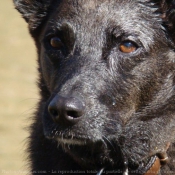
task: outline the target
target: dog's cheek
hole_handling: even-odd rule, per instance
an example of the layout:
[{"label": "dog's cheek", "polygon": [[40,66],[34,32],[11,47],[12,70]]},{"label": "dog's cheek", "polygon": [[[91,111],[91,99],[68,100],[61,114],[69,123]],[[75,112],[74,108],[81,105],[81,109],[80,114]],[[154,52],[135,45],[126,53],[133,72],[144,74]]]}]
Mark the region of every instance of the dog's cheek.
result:
[{"label": "dog's cheek", "polygon": [[159,117],[146,121],[140,121],[132,120],[134,121],[128,123],[120,139],[119,140],[122,149],[125,155],[130,158],[132,162],[137,162],[148,156],[151,156],[161,152],[166,152],[167,146],[167,144],[172,143],[175,139],[171,136],[174,135],[172,132],[174,132],[175,126],[172,122],[174,119],[171,118],[171,116],[159,116]]},{"label": "dog's cheek", "polygon": [[43,50],[41,53],[39,62],[41,70],[41,73],[45,83],[49,91],[52,92],[53,88],[54,74],[53,76],[54,72],[54,68],[53,65],[50,61],[49,57],[45,53]]}]

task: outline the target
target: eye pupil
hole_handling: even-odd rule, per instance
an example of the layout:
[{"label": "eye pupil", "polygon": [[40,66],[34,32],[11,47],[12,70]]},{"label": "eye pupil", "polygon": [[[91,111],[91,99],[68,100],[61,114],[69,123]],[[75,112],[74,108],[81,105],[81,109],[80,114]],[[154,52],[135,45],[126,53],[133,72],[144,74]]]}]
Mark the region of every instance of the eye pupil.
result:
[{"label": "eye pupil", "polygon": [[61,42],[60,38],[56,37],[52,37],[54,38],[51,38],[50,42],[51,46],[57,49],[61,49],[61,48],[63,45],[62,40]]},{"label": "eye pupil", "polygon": [[137,46],[134,42],[130,41],[124,41],[124,42],[120,44],[119,48],[121,52],[126,53],[131,53],[137,50],[138,47]]}]

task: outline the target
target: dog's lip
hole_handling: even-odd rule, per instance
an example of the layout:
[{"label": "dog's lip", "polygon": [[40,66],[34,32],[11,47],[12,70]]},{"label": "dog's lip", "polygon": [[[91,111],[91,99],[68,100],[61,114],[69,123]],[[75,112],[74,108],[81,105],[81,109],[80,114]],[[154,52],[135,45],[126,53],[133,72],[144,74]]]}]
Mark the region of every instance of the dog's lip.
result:
[{"label": "dog's lip", "polygon": [[57,143],[72,145],[86,145],[88,141],[87,139],[80,139],[74,138],[75,139],[64,138],[57,138],[55,139],[59,142]]},{"label": "dog's lip", "polygon": [[56,136],[53,138],[51,138],[57,141],[57,142],[61,144],[74,145],[87,145],[93,143],[93,141],[87,137],[86,136],[82,136],[78,137],[74,135],[68,135],[64,134],[62,135]]},{"label": "dog's lip", "polygon": [[59,142],[59,143],[63,143],[67,144],[65,143],[72,145],[74,145],[79,144],[77,145],[83,144],[83,145],[87,143],[88,145],[88,143],[92,143],[92,140],[85,135],[82,135],[78,137],[73,133],[70,132],[69,134],[69,131],[64,133],[65,132],[61,132],[55,131],[57,132],[52,132],[48,131],[50,132],[45,131],[44,134],[47,139],[55,140]]}]

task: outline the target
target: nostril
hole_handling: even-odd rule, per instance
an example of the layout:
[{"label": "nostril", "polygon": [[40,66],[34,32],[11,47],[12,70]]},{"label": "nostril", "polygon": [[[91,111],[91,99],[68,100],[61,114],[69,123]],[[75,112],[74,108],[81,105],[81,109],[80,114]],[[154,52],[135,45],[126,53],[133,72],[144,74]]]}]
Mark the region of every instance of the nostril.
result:
[{"label": "nostril", "polygon": [[73,118],[78,118],[80,115],[79,116],[78,112],[74,111],[67,111],[67,116],[69,116]]},{"label": "nostril", "polygon": [[83,116],[83,115],[85,111],[85,105],[83,101],[78,99],[79,98],[71,97],[69,98],[67,98],[65,104],[65,110],[66,114],[68,117],[72,117],[73,119],[77,119]]},{"label": "nostril", "polygon": [[51,101],[51,102],[48,107],[48,111],[50,115],[50,116],[53,120],[54,121],[56,122],[59,118],[59,111],[55,103],[53,102],[55,101]]}]

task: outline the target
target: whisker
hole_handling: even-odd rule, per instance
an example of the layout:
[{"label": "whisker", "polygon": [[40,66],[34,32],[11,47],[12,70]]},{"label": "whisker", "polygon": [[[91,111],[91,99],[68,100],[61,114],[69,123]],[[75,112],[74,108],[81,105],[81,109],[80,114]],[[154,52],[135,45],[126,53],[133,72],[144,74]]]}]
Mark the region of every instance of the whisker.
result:
[{"label": "whisker", "polygon": [[107,143],[109,143],[111,147],[112,145],[113,150],[116,152],[117,152],[113,144],[106,136],[102,135],[103,140],[105,141],[106,139]]}]

